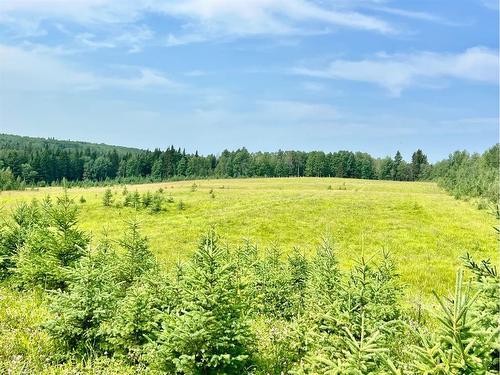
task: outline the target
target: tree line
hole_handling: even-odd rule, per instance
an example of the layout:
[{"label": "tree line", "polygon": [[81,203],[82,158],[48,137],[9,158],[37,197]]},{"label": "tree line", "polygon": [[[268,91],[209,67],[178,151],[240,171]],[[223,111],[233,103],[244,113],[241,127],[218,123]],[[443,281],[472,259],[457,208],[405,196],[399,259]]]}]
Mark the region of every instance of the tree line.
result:
[{"label": "tree line", "polygon": [[[90,362],[93,373],[100,373],[98,365],[104,366],[102,373],[198,374],[498,374],[499,327],[499,277],[496,269],[488,260],[478,263],[466,255],[462,260],[471,277],[466,280],[462,271],[458,272],[454,295],[449,300],[436,295],[437,319],[431,320],[426,312],[403,303],[405,290],[398,278],[397,268],[389,254],[383,253],[377,258],[360,256],[349,270],[339,266],[336,249],[331,239],[320,240],[315,256],[307,257],[297,249],[286,257],[277,245],[262,252],[249,241],[235,247],[224,244],[213,228],[203,235],[190,259],[166,269],[157,262],[136,222],[131,222],[120,240],[114,242],[105,236],[91,249],[89,235],[78,228],[78,208],[66,194],[54,200],[47,198],[41,202],[21,203],[0,227],[0,277],[7,286],[23,291],[39,290],[50,313],[45,322],[34,330],[43,332],[49,341],[36,341],[28,358],[24,346],[7,346],[5,374],[20,356],[24,362],[23,373],[40,373],[49,366]],[[110,371],[106,361],[114,361],[116,371]]]},{"label": "tree line", "polygon": [[326,153],[321,151],[306,152],[296,151],[261,152],[250,153],[247,149],[243,148],[233,151],[224,150],[220,155],[200,155],[196,151],[193,155],[172,145],[163,151],[159,149],[151,150],[126,149],[113,146],[87,144],[85,143],[0,135],[0,168],[3,172],[2,187],[12,177],[12,184],[23,182],[29,185],[40,185],[58,183],[63,180],[72,181],[100,181],[119,178],[150,178],[159,180],[180,177],[287,177],[292,176],[335,177],[396,180],[419,180],[429,178],[431,168],[424,153],[420,149],[415,152],[410,163],[406,162],[399,151],[394,156],[381,159],[372,157],[368,153],[344,151]]},{"label": "tree line", "polygon": [[475,153],[471,154],[465,151],[457,151],[450,155],[448,159],[439,162],[434,165],[433,170],[434,177],[442,187],[447,190],[457,198],[469,197],[480,198],[493,203],[498,203],[499,199],[499,144],[496,144],[482,154]]},{"label": "tree line", "polygon": [[60,184],[64,181],[79,185],[97,182],[123,182],[127,183],[191,178],[292,177],[336,177],[404,181],[435,180],[458,197],[483,197],[489,201],[498,202],[498,144],[481,155],[458,151],[450,155],[448,159],[431,165],[424,152],[418,148],[412,155],[408,163],[398,150],[394,157],[376,158],[364,152],[341,151],[335,152],[311,151],[249,152],[245,147],[234,151],[225,150],[219,155],[200,155],[196,152],[191,154],[172,145],[163,151],[159,149],[151,151],[104,145],[7,135],[0,135],[0,190],[19,189],[25,186],[42,186]]}]

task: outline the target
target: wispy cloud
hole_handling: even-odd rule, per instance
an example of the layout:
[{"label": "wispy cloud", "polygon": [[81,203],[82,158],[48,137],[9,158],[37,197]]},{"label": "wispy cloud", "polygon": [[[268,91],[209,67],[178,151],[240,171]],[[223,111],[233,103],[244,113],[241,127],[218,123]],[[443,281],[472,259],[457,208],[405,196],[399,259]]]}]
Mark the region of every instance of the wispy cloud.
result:
[{"label": "wispy cloud", "polygon": [[374,10],[388,14],[418,20],[436,23],[447,25],[458,25],[455,23],[450,21],[445,18],[438,15],[426,12],[420,11],[408,10],[399,8],[387,7],[380,6],[373,8]]},{"label": "wispy cloud", "polygon": [[451,78],[496,84],[498,80],[499,60],[497,51],[482,47],[473,47],[461,53],[444,53],[422,52],[407,54],[396,54],[392,55],[381,53],[371,59],[357,60],[336,60],[323,68],[297,67],[293,69],[293,73],[300,75],[333,79],[339,79],[372,83],[388,89],[392,95],[399,96],[404,89],[412,86],[435,85],[435,79],[444,78]]},{"label": "wispy cloud", "polygon": [[61,59],[55,55],[48,55],[36,50],[26,50],[15,47],[0,45],[0,75],[3,90],[40,91],[54,92],[69,91],[94,90],[109,88],[116,88],[132,90],[141,90],[153,88],[159,88],[171,90],[179,90],[182,85],[168,78],[164,74],[145,67],[129,67],[127,75],[114,76],[106,75],[99,75],[82,69]]},{"label": "wispy cloud", "polygon": [[[47,32],[45,28],[50,22],[60,28],[69,23],[75,23],[91,29],[97,26],[104,30],[114,32],[117,26],[125,31],[122,42],[129,41],[133,49],[138,49],[139,42],[152,37],[148,32],[131,28],[148,14],[154,13],[180,20],[181,26],[178,31],[171,31],[169,35],[157,35],[158,40],[164,39],[167,46],[173,46],[215,39],[234,38],[261,35],[287,36],[292,35],[308,35],[334,31],[339,28],[347,28],[387,34],[395,31],[392,25],[381,18],[344,7],[337,7],[335,2],[328,4],[321,4],[311,0],[250,0],[246,1],[224,0],[171,0],[167,1],[151,0],[118,1],[108,0],[75,0],[71,1],[49,0],[0,1],[0,23],[7,27],[12,35],[18,33],[18,37],[27,37]],[[91,47],[123,46],[123,43],[116,43],[116,39],[111,42],[107,35],[103,36],[82,39]]]},{"label": "wispy cloud", "polygon": [[[222,0],[189,0],[187,1],[171,1],[160,6],[157,9],[169,15],[189,20],[189,26],[198,32],[194,34],[216,37],[229,35],[233,37],[253,35],[295,35],[324,32],[325,27],[336,28],[341,27],[372,31],[383,33],[389,33],[394,31],[391,25],[379,18],[352,11],[340,11],[324,6],[320,6],[313,2],[304,0],[262,0],[244,1]],[[316,22],[315,27],[311,26],[311,22]]]}]

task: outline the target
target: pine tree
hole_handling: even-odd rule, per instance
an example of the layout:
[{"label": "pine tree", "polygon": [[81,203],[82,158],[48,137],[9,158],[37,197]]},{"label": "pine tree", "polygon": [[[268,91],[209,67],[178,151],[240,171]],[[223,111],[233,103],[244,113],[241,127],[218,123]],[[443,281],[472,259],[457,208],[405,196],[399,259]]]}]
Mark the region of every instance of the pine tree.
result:
[{"label": "pine tree", "polygon": [[216,233],[211,229],[203,238],[188,268],[182,288],[182,306],[167,317],[156,357],[155,365],[164,371],[175,373],[203,374],[242,373],[250,358],[251,333],[245,318],[236,277],[235,267],[228,259],[227,251],[220,247]]},{"label": "pine tree", "polygon": [[68,196],[66,191],[62,197],[58,197],[55,205],[47,198],[42,204],[43,213],[42,217],[43,225],[39,225],[35,230],[31,231],[24,244],[15,258],[16,266],[14,270],[17,283],[23,287],[38,285],[48,289],[65,289],[68,279],[68,273],[85,252],[89,239],[88,235],[77,228],[78,216],[78,206]]},{"label": "pine tree", "polygon": [[113,198],[113,194],[110,188],[107,188],[104,194],[103,199],[103,204],[106,208],[107,207],[111,206]]},{"label": "pine tree", "polygon": [[417,151],[413,153],[411,166],[412,178],[414,180],[418,180],[422,178],[425,171],[426,166],[428,166],[427,157],[422,151],[423,150],[418,149]]},{"label": "pine tree", "polygon": [[134,281],[146,273],[156,268],[157,266],[156,260],[149,248],[149,245],[146,237],[142,236],[139,231],[139,224],[135,219],[127,223],[127,229],[123,237],[119,242],[121,246],[125,251],[119,266],[121,276],[119,278],[122,283],[127,287]]}]

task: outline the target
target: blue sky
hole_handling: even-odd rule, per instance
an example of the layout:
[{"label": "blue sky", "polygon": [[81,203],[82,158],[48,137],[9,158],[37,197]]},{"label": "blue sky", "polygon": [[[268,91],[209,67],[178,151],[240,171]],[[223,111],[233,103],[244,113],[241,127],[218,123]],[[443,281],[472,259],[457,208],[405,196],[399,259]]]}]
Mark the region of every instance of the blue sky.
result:
[{"label": "blue sky", "polygon": [[433,161],[443,158],[456,149],[482,151],[498,141],[498,0],[412,0],[401,1],[379,0],[134,0],[0,0],[0,132],[117,144],[145,148],[166,147],[171,144],[206,154],[246,146],[250,151],[287,149],[335,151],[341,149],[365,151],[377,156],[393,155],[399,148],[407,159],[416,148],[423,148]]}]

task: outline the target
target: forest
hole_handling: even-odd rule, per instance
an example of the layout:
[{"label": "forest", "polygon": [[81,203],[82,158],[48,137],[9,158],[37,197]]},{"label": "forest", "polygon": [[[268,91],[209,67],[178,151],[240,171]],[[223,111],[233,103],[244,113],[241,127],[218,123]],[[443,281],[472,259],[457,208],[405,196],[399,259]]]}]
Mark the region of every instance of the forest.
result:
[{"label": "forest", "polygon": [[4,135],[0,135],[0,190],[22,189],[26,186],[66,185],[87,186],[100,182],[115,183],[158,181],[173,179],[199,178],[286,177],[333,177],[404,181],[434,180],[458,197],[480,197],[490,202],[498,202],[498,143],[481,155],[458,151],[450,155],[448,159],[432,164],[428,163],[427,156],[419,149],[413,153],[410,162],[405,161],[399,150],[393,157],[375,158],[366,153],[346,151],[330,152],[316,151],[308,152],[294,151],[260,152],[250,153],[245,147],[234,151],[225,150],[219,155],[208,155],[190,154],[172,145],[163,151],[157,148],[153,151],[98,144]]}]

